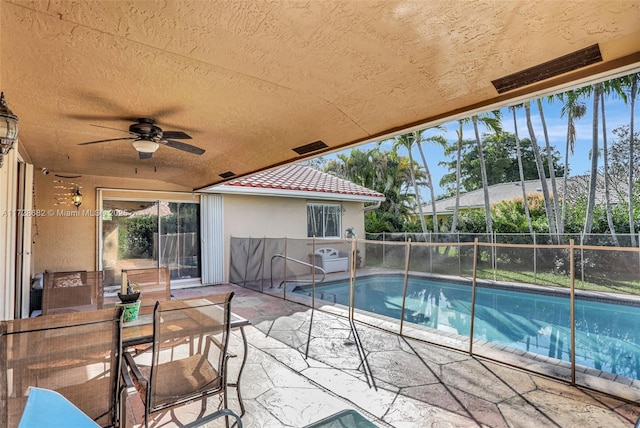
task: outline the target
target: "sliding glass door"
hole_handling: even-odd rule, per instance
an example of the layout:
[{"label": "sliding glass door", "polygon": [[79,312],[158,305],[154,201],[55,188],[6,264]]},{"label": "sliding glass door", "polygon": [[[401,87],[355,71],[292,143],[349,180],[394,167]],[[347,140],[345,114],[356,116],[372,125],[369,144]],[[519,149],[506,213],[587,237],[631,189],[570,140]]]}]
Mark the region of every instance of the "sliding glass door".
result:
[{"label": "sliding glass door", "polygon": [[199,203],[175,202],[159,200],[141,200],[103,199],[101,238],[102,267],[105,273],[105,286],[120,286],[121,269],[130,269],[169,266],[172,281],[200,278]]}]

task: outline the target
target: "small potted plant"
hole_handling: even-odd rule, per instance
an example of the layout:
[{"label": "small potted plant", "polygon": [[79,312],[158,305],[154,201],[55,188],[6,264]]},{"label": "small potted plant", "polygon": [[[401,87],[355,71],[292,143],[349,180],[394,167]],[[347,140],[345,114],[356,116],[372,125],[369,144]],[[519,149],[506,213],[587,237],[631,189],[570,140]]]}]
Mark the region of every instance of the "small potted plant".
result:
[{"label": "small potted plant", "polygon": [[139,285],[135,283],[130,283],[127,279],[127,288],[126,286],[127,293],[125,294],[118,292],[118,296],[121,302],[115,306],[123,306],[123,321],[126,322],[136,320],[138,316],[140,304],[139,298],[141,293]]}]

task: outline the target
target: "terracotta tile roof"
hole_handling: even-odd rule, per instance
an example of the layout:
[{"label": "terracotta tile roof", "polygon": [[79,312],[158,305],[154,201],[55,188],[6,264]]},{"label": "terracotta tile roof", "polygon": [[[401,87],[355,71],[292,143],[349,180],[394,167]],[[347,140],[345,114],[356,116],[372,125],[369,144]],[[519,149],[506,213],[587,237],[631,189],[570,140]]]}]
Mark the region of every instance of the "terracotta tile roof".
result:
[{"label": "terracotta tile roof", "polygon": [[289,165],[227,182],[222,186],[227,188],[264,189],[282,190],[283,197],[288,192],[305,192],[351,196],[359,196],[368,198],[385,199],[383,194],[307,166],[297,165]]}]

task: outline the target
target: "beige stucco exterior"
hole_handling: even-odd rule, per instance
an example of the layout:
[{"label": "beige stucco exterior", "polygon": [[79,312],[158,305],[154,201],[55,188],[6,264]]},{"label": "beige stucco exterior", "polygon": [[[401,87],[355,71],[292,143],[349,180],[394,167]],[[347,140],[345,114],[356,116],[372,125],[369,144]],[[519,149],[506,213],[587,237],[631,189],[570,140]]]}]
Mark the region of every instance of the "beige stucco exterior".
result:
[{"label": "beige stucco exterior", "polygon": [[[61,178],[52,173],[46,175],[38,171],[34,172],[32,231],[32,243],[30,275],[49,269],[55,271],[84,270],[99,270],[98,225],[100,203],[97,199],[98,189],[102,189],[105,196],[134,199],[139,198],[153,198],[174,200],[178,197],[197,200],[199,196],[182,187],[158,181],[122,179],[94,176],[83,176],[75,178]],[[223,199],[224,261],[224,277],[227,282],[230,256],[230,237],[252,237],[291,238],[291,251],[297,245],[301,246],[298,252],[306,256],[312,246],[307,239],[307,202],[342,203],[342,230],[352,226],[359,236],[364,236],[364,202],[329,200],[322,201],[304,198],[294,198],[279,196],[265,196],[224,194]],[[77,209],[70,203],[61,206],[55,193],[66,192],[57,188],[62,184],[69,186],[71,182],[79,185],[83,196],[82,205]],[[2,168],[0,173],[6,174],[9,168]],[[322,245],[322,239],[317,239],[318,245]]]},{"label": "beige stucco exterior", "polygon": [[[230,258],[230,241],[232,237],[249,238],[280,238],[287,237],[287,253],[308,262],[308,254],[312,252],[313,244],[312,239],[307,237],[307,202],[332,203],[340,203],[342,207],[341,229],[343,233],[346,228],[353,227],[359,237],[364,237],[364,202],[359,202],[332,200],[318,200],[302,198],[290,198],[279,196],[265,196],[224,194],[224,243],[225,269],[228,269]],[[320,238],[315,241],[316,248],[327,245],[335,246],[336,239],[325,239]],[[299,266],[293,266],[289,269],[300,270]],[[229,271],[225,271],[225,279],[228,280]]]},{"label": "beige stucco exterior", "polygon": [[[84,176],[73,179],[58,178],[52,173],[45,175],[36,171],[34,178],[34,216],[32,220],[33,229],[32,274],[48,269],[55,271],[80,270],[97,270],[97,217],[99,205],[96,196],[98,188],[113,188],[163,191],[166,197],[170,191],[190,191],[183,187],[158,181],[122,179],[108,177]],[[72,205],[56,205],[56,186],[60,180],[77,183],[81,186],[83,197],[82,205],[77,209]],[[122,192],[123,196],[136,197],[136,192]],[[158,198],[163,197],[163,193],[157,193]]]},{"label": "beige stucco exterior", "polygon": [[224,194],[225,217],[224,221],[225,237],[237,236],[242,237],[278,237],[307,238],[307,202],[332,203],[342,203],[342,230],[352,226],[360,236],[364,236],[364,227],[363,202],[338,201],[323,201],[301,198],[292,198],[272,196],[236,195]]}]

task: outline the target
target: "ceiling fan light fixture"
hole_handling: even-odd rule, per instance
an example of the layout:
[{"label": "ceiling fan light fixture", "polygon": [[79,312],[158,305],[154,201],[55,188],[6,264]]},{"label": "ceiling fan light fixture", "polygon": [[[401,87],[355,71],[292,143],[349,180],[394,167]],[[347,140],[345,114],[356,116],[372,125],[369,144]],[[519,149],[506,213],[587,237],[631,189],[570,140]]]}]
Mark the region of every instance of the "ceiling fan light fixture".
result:
[{"label": "ceiling fan light fixture", "polygon": [[153,153],[159,148],[159,144],[153,141],[144,139],[138,139],[140,140],[135,140],[133,143],[134,148],[139,152],[144,153]]}]

